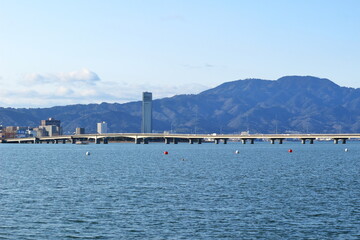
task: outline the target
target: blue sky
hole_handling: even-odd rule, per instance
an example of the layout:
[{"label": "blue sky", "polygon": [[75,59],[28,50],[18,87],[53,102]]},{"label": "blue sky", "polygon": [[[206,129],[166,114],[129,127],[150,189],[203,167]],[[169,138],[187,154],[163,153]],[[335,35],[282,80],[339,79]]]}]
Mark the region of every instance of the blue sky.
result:
[{"label": "blue sky", "polygon": [[274,80],[286,75],[310,75],[329,79],[341,86],[360,88],[360,1],[354,0],[339,1],[325,0],[265,0],[259,1],[221,0],[133,0],[129,1],[115,0],[50,0],[0,0],[0,79],[2,87],[0,94],[0,107],[44,107],[82,103],[118,102],[122,103],[141,99],[141,91],[152,91],[155,98],[169,97],[177,94],[196,93],[228,81],[250,78]]}]

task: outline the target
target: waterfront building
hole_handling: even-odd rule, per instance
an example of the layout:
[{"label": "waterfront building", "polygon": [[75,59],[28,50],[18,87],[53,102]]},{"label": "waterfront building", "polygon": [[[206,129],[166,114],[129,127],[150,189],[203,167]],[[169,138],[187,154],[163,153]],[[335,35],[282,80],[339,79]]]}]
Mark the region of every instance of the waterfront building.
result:
[{"label": "waterfront building", "polygon": [[37,133],[35,129],[34,128],[30,128],[30,126],[25,132],[26,137],[36,137],[37,135]]},{"label": "waterfront building", "polygon": [[58,127],[54,125],[46,125],[48,126],[44,126],[44,128],[47,133],[47,135],[51,137],[51,136],[55,136],[60,135],[59,132]]},{"label": "waterfront building", "polygon": [[31,136],[28,131],[28,130],[32,128],[27,127],[15,126],[9,126],[5,127],[2,127],[0,130],[0,138],[23,138]]},{"label": "waterfront building", "polygon": [[0,126],[0,139],[4,139],[5,137],[4,127],[1,125]]},{"label": "waterfront building", "polygon": [[143,92],[142,107],[142,119],[141,132],[144,133],[152,133],[152,93],[150,92]]},{"label": "waterfront building", "polygon": [[56,126],[60,128],[61,121],[59,120],[57,120],[53,118],[50,118],[46,120],[41,120],[41,126],[48,126],[52,125]]},{"label": "waterfront building", "polygon": [[61,121],[53,118],[50,118],[46,120],[41,120],[38,133],[39,137],[42,136],[56,136],[61,135]]},{"label": "waterfront building", "polygon": [[43,127],[39,126],[40,127],[34,128],[35,133],[36,132],[35,136],[38,137],[40,137],[47,136],[47,132],[46,131]]},{"label": "waterfront building", "polygon": [[77,135],[81,134],[85,134],[85,128],[81,128],[80,127],[76,128],[75,134]]},{"label": "waterfront building", "polygon": [[18,126],[16,129],[16,136],[14,137],[19,138],[23,138],[28,137],[27,133],[27,129],[28,131],[29,127],[22,127]]},{"label": "waterfront building", "polygon": [[17,134],[17,126],[8,126],[4,128],[3,129],[3,134],[5,138],[15,138]]},{"label": "waterfront building", "polygon": [[104,120],[103,122],[97,123],[97,133],[101,134],[106,133],[107,133],[107,124]]}]

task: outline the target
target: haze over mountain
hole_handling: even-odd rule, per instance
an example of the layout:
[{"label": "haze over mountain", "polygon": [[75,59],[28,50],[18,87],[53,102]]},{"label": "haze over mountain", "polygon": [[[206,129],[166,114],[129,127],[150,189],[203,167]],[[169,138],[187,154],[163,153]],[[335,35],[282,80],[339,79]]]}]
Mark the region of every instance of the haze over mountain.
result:
[{"label": "haze over mountain", "polygon": [[[238,133],[244,131],[250,131],[250,133],[283,133],[295,131],[305,133],[325,133],[360,132],[360,89],[341,87],[329,80],[308,76],[287,76],[274,81],[270,80],[252,79],[240,80],[224,83],[216,87],[194,95],[178,95],[173,97],[153,100],[153,128],[155,132],[171,131],[182,133]],[[141,114],[141,101],[121,104],[111,104],[107,103],[97,104],[61,106],[48,108],[26,109],[0,108],[0,123],[5,126],[38,126],[41,119],[53,117],[62,121],[63,130],[65,134],[74,132],[76,127],[84,127],[88,133],[96,131],[96,122],[106,121],[110,132],[140,132]]]}]

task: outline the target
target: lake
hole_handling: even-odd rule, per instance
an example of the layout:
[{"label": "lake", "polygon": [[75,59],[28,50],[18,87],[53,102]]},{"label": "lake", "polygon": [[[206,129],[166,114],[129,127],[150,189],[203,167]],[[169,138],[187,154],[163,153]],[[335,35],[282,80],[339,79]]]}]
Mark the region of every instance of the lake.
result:
[{"label": "lake", "polygon": [[346,145],[320,142],[302,145],[298,142],[286,142],[282,144],[257,143],[253,145],[234,143],[216,145],[208,143],[199,145],[151,143],[147,145],[139,145],[128,143],[93,144],[85,145],[61,144],[0,144],[0,239],[360,239],[360,142],[350,142]]}]

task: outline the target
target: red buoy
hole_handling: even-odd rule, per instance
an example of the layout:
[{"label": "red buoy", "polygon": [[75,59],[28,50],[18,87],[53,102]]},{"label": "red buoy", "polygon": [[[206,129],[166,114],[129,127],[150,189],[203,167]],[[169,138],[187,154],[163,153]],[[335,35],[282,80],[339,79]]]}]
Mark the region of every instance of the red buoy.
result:
[{"label": "red buoy", "polygon": [[164,154],[167,155],[168,155],[168,151],[164,151]]},{"label": "red buoy", "polygon": [[289,149],[288,152],[291,153],[294,151],[291,149]]}]

